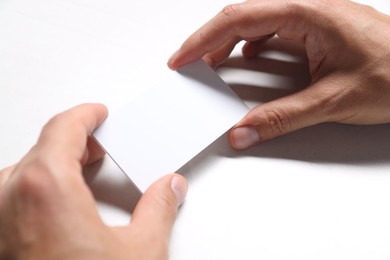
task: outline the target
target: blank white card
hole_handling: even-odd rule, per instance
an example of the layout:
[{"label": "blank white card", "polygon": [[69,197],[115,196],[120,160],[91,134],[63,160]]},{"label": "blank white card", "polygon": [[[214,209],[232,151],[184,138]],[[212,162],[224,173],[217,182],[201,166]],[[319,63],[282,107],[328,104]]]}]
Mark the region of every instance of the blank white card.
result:
[{"label": "blank white card", "polygon": [[175,172],[234,125],[247,113],[249,109],[218,75],[203,61],[199,60],[182,68],[176,72],[167,70],[167,77],[159,84],[140,96],[120,110],[110,115],[106,120],[93,134],[96,139],[107,153],[143,193],[154,181],[166,174]]}]

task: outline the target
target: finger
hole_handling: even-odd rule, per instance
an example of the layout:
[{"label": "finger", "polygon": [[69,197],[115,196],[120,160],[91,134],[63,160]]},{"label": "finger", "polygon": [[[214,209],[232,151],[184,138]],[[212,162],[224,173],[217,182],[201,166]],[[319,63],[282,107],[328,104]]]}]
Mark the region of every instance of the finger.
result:
[{"label": "finger", "polygon": [[[83,160],[88,161],[85,156],[87,148],[87,140],[90,133],[104,120],[107,115],[107,110],[103,105],[95,104],[84,104],[68,110],[52,118],[43,128],[37,143],[24,158],[20,162],[12,175],[15,176],[14,189],[19,195],[21,201],[28,203],[37,203],[42,206],[33,209],[40,211],[44,209],[50,210],[59,207],[63,209],[62,215],[66,214],[78,212],[79,214],[88,215],[91,222],[97,219],[99,220],[92,194],[85,184],[81,168]],[[69,207],[74,210],[68,211]],[[56,207],[52,207],[55,203]]]},{"label": "finger", "polygon": [[137,233],[140,240],[157,246],[162,242],[161,246],[165,246],[170,234],[173,223],[176,217],[178,207],[181,205],[185,198],[187,191],[187,184],[184,178],[177,174],[171,174],[163,177],[150,186],[148,190],[143,195],[138,203],[134,212],[130,226],[132,231]]},{"label": "finger", "polygon": [[104,157],[106,153],[105,152],[98,143],[95,138],[94,138],[90,135],[89,134],[87,141],[87,148],[84,153],[83,158],[81,161],[83,165],[89,165],[94,163],[100,160]]},{"label": "finger", "polygon": [[41,133],[36,149],[40,154],[44,154],[47,159],[52,158],[57,162],[64,164],[57,168],[59,168],[78,163],[87,162],[85,155],[87,148],[87,142],[89,134],[93,132],[102,122],[107,117],[107,110],[103,105],[97,104],[84,104],[66,111],[54,117],[46,124]]},{"label": "finger", "polygon": [[283,1],[250,1],[226,6],[223,10],[193,34],[184,42],[180,48],[168,61],[168,66],[172,69],[176,69],[186,64],[196,60],[202,57],[207,53],[212,52],[217,49],[228,41],[235,38],[248,39],[264,36],[276,33],[281,36],[294,40],[304,41],[309,26],[305,26],[305,22],[296,22],[297,19],[307,22],[313,14],[308,15],[308,12],[310,3],[301,4],[297,2],[294,4],[288,4]]},{"label": "finger", "polygon": [[237,38],[235,38],[227,42],[222,46],[216,50],[210,53],[206,54],[203,58],[203,59],[210,67],[214,69],[224,62],[229,56],[233,50],[237,43],[241,41],[241,39]]},{"label": "finger", "polygon": [[247,41],[242,48],[242,52],[244,57],[249,58],[253,58],[257,56],[261,51],[269,39],[270,39],[275,35],[273,34],[265,36],[264,36],[257,40],[253,41]]},{"label": "finger", "polygon": [[246,149],[251,146],[265,141],[305,127],[317,124],[322,122],[329,121],[327,110],[331,110],[326,107],[332,98],[331,94],[321,93],[321,86],[318,84],[297,93],[260,105],[251,110],[239,123],[232,128],[229,134],[229,141],[232,147],[238,150]]}]

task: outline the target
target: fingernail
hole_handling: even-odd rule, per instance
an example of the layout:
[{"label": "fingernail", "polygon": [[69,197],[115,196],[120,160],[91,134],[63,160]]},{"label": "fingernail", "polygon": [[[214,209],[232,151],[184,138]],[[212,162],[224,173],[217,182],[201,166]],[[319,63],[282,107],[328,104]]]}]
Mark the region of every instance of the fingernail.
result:
[{"label": "fingernail", "polygon": [[249,126],[244,126],[246,127],[240,127],[233,129],[231,134],[234,148],[239,150],[248,148],[256,143],[260,140],[257,130],[253,127]]},{"label": "fingernail", "polygon": [[184,179],[177,176],[174,176],[171,181],[171,188],[174,193],[176,198],[177,206],[178,207],[184,202],[187,192],[188,188],[187,184]]}]

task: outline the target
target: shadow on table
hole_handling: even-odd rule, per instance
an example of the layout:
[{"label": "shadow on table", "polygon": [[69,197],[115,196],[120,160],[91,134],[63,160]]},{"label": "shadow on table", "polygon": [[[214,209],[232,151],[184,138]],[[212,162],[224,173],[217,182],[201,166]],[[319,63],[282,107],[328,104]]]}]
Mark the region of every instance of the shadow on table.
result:
[{"label": "shadow on table", "polygon": [[214,156],[231,157],[229,158],[242,157],[276,158],[321,163],[329,163],[353,165],[386,164],[390,164],[390,124],[385,125],[365,126],[357,126],[332,123],[325,123],[303,129],[294,132],[268,141],[243,151],[236,151],[229,147],[227,133],[222,136],[198,155],[191,161],[192,165],[199,163]]},{"label": "shadow on table", "polygon": [[142,194],[132,182],[112,160],[108,156],[103,160],[85,168],[83,173],[85,181],[90,188],[93,195],[96,200],[115,207],[128,213],[132,213],[138,201]]},{"label": "shadow on table", "polygon": [[[193,166],[212,160],[213,156],[240,157],[244,156],[289,159],[311,162],[326,163],[352,164],[357,165],[390,163],[390,124],[369,126],[360,126],[330,123],[324,123],[302,129],[243,151],[234,151],[228,144],[227,133],[217,140],[179,170],[184,174]],[[279,39],[274,37],[267,45],[258,57],[250,59],[245,59],[240,56],[231,57],[217,70],[221,77],[226,81],[236,94],[251,106],[274,100],[301,90],[310,84],[310,76],[305,51],[302,45]]]},{"label": "shadow on table", "polygon": [[[279,158],[311,162],[361,165],[372,164],[390,164],[390,124],[371,126],[357,126],[332,123],[324,123],[293,132],[240,152],[234,150],[227,144],[227,134],[223,135],[180,169],[178,172],[184,175],[191,171],[191,167],[205,165],[216,157],[228,157],[233,158],[246,156],[264,158]],[[218,71],[221,76],[244,101],[249,102],[263,103],[296,92],[309,85],[310,79],[304,50],[301,45],[294,44],[278,39],[272,39],[264,49],[263,55],[253,59],[244,59],[240,57],[230,57]],[[101,164],[95,164],[87,169],[85,174],[87,182],[90,186],[93,194],[97,200],[113,205],[130,213],[135,206],[141,194],[119,169],[115,175],[120,177],[111,178],[102,174]],[[273,58],[266,54],[277,56],[283,53],[282,58]]]}]

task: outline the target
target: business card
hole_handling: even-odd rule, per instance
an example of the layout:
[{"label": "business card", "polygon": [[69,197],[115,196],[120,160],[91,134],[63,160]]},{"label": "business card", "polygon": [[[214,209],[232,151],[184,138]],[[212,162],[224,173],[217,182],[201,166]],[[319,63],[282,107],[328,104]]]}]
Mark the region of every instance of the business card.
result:
[{"label": "business card", "polygon": [[92,134],[107,153],[139,189],[142,193],[156,180],[166,174],[175,172],[233,126],[250,110],[219,76],[216,72],[209,67],[204,61],[199,60],[176,71],[167,70],[164,79],[121,109],[110,115],[106,121]]}]

